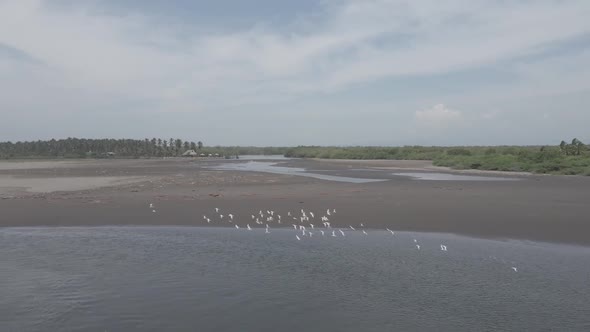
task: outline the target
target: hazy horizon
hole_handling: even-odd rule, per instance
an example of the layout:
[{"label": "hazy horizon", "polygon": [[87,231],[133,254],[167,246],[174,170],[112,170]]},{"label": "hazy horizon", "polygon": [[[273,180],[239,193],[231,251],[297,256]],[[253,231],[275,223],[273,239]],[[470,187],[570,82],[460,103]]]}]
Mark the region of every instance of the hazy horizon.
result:
[{"label": "hazy horizon", "polygon": [[56,138],[177,138],[224,146],[357,146],[553,145],[576,138],[590,142],[590,2],[582,1],[501,2],[497,1],[398,1],[306,0],[298,2],[262,0],[237,3],[233,1],[139,1],[3,0],[0,5],[0,141],[25,141]]}]

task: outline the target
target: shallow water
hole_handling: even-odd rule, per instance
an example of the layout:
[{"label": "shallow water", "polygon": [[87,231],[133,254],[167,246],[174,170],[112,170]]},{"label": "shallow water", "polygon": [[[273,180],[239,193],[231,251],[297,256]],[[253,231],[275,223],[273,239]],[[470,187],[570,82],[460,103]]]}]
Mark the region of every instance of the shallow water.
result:
[{"label": "shallow water", "polygon": [[291,158],[286,157],[283,155],[240,155],[239,158],[241,160],[290,160]]},{"label": "shallow water", "polygon": [[425,172],[401,172],[399,173],[392,173],[393,175],[400,176],[410,177],[418,180],[441,181],[511,181],[520,180],[517,178],[513,178],[493,176],[484,176],[464,175],[460,175],[447,173]]},{"label": "shallow water", "polygon": [[[394,236],[384,231],[346,232],[346,237],[323,237],[317,234],[297,242],[294,229],[272,229],[269,235],[259,228],[252,231],[223,228],[173,227],[74,227],[70,228],[0,228],[0,331],[160,331],[164,330],[221,331],[480,331],[536,331],[543,330],[588,331],[590,327],[590,248],[517,241],[492,241],[442,234],[398,233]],[[440,251],[440,243],[449,247],[447,252]],[[422,246],[416,250],[414,239]]]},{"label": "shallow water", "polygon": [[245,163],[226,163],[210,167],[217,170],[227,170],[244,171],[263,172],[276,174],[302,176],[331,181],[353,183],[363,183],[389,181],[386,179],[377,179],[353,177],[338,176],[308,172],[303,168],[277,166],[277,163],[267,162],[250,161]]}]

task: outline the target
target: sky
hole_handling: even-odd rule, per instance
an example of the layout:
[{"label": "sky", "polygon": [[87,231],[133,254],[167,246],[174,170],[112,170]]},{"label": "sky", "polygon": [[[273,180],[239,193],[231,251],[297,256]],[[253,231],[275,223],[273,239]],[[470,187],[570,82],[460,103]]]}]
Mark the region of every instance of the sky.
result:
[{"label": "sky", "polygon": [[179,138],[214,145],[290,146],[305,145],[530,145],[553,144],[576,137],[590,143],[590,0],[571,0],[430,0],[259,0],[241,1],[177,0],[0,0],[0,142],[73,137],[98,138]]}]

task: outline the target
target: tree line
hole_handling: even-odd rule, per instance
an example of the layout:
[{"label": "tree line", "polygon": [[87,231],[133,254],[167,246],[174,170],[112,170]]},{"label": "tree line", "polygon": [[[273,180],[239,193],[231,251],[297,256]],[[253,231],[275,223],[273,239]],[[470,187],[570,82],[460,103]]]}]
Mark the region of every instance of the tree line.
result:
[{"label": "tree line", "polygon": [[40,140],[36,141],[0,142],[0,158],[29,158],[33,157],[64,158],[98,158],[111,156],[130,157],[155,157],[178,156],[190,149],[197,151],[203,149],[203,142],[185,141],[173,138],[167,139],[156,138],[140,140],[136,139],[90,139],[68,138],[66,139],[54,139],[42,141]]}]

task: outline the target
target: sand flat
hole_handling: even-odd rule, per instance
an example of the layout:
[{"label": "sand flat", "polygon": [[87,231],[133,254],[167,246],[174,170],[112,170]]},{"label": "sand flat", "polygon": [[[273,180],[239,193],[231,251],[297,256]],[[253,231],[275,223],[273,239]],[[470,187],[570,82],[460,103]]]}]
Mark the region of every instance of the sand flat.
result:
[{"label": "sand flat", "polygon": [[113,186],[127,184],[146,180],[146,177],[134,177],[112,176],[76,177],[30,177],[26,178],[9,175],[0,175],[0,193],[15,192],[22,191],[40,193],[47,193],[59,191],[76,191],[92,189],[109,186]]},{"label": "sand flat", "polygon": [[[73,226],[132,225],[180,225],[203,226],[202,215],[211,213],[215,206],[234,214],[243,227],[250,216],[260,210],[272,209],[283,215],[302,209],[313,211],[319,216],[330,207],[339,211],[331,220],[333,226],[342,227],[364,223],[367,228],[381,229],[388,228],[400,231],[439,232],[494,238],[508,238],[590,245],[590,221],[587,217],[590,192],[590,177],[574,176],[521,176],[503,172],[501,176],[517,177],[520,181],[452,181],[415,180],[404,176],[395,176],[390,169],[367,169],[363,161],[323,161],[296,159],[279,162],[280,166],[297,168],[332,176],[389,179],[383,182],[347,183],[299,176],[231,170],[211,170],[211,166],[221,163],[240,163],[245,161],[178,159],[160,160],[108,160],[86,161],[57,168],[14,169],[0,171],[0,185],[7,194],[0,193],[0,226]],[[424,161],[404,163],[406,173],[416,166],[423,172],[432,171]],[[157,212],[148,209],[150,202],[155,204]]]}]

